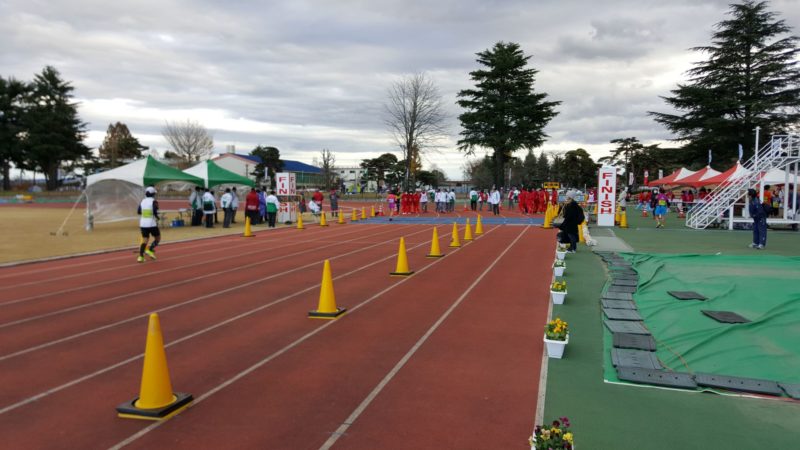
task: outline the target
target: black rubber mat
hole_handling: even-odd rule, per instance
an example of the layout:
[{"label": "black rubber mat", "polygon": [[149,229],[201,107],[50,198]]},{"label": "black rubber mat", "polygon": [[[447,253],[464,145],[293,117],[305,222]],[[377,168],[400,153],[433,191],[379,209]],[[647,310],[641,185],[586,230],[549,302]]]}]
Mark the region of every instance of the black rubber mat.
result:
[{"label": "black rubber mat", "polygon": [[613,333],[627,333],[643,335],[650,335],[650,333],[644,326],[643,322],[631,321],[624,321],[605,319],[604,323],[609,330]]},{"label": "black rubber mat", "polygon": [[719,322],[724,323],[747,323],[751,322],[750,320],[733,312],[727,311],[721,311],[701,310],[702,313],[711,318]]},{"label": "black rubber mat", "polygon": [[625,367],[617,367],[617,375],[622,380],[646,384],[679,388],[688,388],[692,389],[697,388],[697,384],[689,373],[670,372],[659,370]]},{"label": "black rubber mat", "polygon": [[738,377],[704,373],[695,373],[695,381],[700,386],[719,388],[730,390],[772,395],[782,396],[782,391],[776,382],[767,380]]},{"label": "black rubber mat", "polygon": [[612,363],[614,367],[627,367],[651,369],[662,369],[663,367],[657,358],[654,352],[641,350],[628,349],[612,348],[611,351]]},{"label": "black rubber mat", "polygon": [[643,350],[650,351],[656,351],[656,346],[655,341],[651,335],[647,335],[624,333],[613,333],[613,346],[618,348]]},{"label": "black rubber mat", "polygon": [[612,286],[637,286],[638,284],[638,280],[625,280],[616,277],[612,279]]},{"label": "black rubber mat", "polygon": [[692,291],[668,291],[668,295],[669,294],[679,300],[706,300],[708,298],[696,292]]},{"label": "black rubber mat", "polygon": [[637,287],[635,286],[623,286],[613,285],[609,287],[608,292],[612,292],[635,293],[637,291]]},{"label": "black rubber mat", "polygon": [[783,390],[786,394],[795,399],[800,399],[800,384],[783,383],[779,383],[779,385]]},{"label": "black rubber mat", "polygon": [[637,310],[629,309],[617,309],[603,308],[603,311],[607,318],[613,320],[637,321],[641,321],[643,320],[641,316]]},{"label": "black rubber mat", "polygon": [[602,299],[601,304],[604,309],[614,309],[633,310],[637,309],[635,302],[624,300],[618,300]]},{"label": "black rubber mat", "polygon": [[601,296],[603,299],[618,300],[626,300],[630,301],[634,299],[632,293],[616,292],[607,292]]}]

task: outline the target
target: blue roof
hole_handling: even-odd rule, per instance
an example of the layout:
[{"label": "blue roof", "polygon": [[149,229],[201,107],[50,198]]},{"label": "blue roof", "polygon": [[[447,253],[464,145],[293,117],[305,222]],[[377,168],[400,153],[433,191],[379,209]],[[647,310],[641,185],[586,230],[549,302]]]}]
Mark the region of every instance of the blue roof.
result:
[{"label": "blue roof", "polygon": [[238,154],[237,152],[236,156],[247,159],[259,165],[262,161],[260,157],[253,155],[248,155]]},{"label": "blue roof", "polygon": [[[283,164],[283,170],[290,172],[316,173],[315,174],[321,173],[321,169],[317,167],[299,161],[289,160],[282,160]],[[236,153],[236,156],[247,159],[259,165],[262,161],[260,157],[253,155],[248,155]]]}]

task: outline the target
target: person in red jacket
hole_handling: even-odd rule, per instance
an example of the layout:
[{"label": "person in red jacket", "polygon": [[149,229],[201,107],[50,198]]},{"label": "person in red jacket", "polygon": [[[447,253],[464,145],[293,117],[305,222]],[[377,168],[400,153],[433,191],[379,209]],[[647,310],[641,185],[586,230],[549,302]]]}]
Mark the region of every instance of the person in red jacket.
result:
[{"label": "person in red jacket", "polygon": [[418,190],[413,193],[412,198],[413,211],[416,215],[420,213],[420,201],[421,195],[419,191],[420,190]]},{"label": "person in red jacket", "polygon": [[523,187],[520,191],[519,198],[518,197],[519,202],[518,204],[519,212],[522,214],[526,214],[528,213],[527,204],[528,194],[527,189]]},{"label": "person in red jacket", "polygon": [[535,188],[531,188],[527,194],[526,199],[526,208],[528,215],[532,215],[536,213],[536,206],[538,198]]},{"label": "person in red jacket", "polygon": [[547,207],[547,194],[544,188],[540,188],[539,191],[539,208],[538,212],[543,213],[546,211]]},{"label": "person in red jacket", "polygon": [[551,197],[550,202],[551,200],[551,204],[556,205],[558,204],[558,192],[556,189],[552,189]]},{"label": "person in red jacket", "polygon": [[259,197],[258,193],[256,189],[251,189],[247,195],[245,201],[245,211],[246,217],[250,218],[250,224],[255,225],[259,216]]},{"label": "person in red jacket", "polygon": [[317,188],[312,196],[312,200],[319,206],[321,212],[323,209],[323,203],[324,197],[322,193]]}]

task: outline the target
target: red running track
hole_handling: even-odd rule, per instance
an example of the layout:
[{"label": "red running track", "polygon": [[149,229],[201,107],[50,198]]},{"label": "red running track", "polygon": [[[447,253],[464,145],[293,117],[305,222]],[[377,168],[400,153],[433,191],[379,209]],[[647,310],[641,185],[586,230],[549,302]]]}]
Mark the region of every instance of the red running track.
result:
[{"label": "red running track", "polygon": [[[438,227],[445,258],[427,260],[432,226],[362,224],[260,232],[255,238],[223,237],[161,246],[158,261],[138,265],[129,251],[0,269],[0,433],[7,448],[292,448],[513,448],[525,441],[533,425],[542,350],[541,336],[547,310],[552,232],[530,227],[486,227],[486,234],[458,249],[447,248],[450,227]],[[137,395],[148,313],[160,313],[173,387],[195,395],[194,405],[169,421],[154,423],[116,418],[114,406]],[[331,259],[337,302],[349,312],[336,321],[309,320],[305,313],[316,306],[323,259]],[[392,279],[399,236],[405,236],[413,277]]]}]

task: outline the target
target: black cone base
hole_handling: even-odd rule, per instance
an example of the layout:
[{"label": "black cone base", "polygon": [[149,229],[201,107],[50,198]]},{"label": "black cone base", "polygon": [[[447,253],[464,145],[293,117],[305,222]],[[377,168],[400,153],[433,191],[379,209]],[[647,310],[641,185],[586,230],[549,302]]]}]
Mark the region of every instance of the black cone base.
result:
[{"label": "black cone base", "polygon": [[172,394],[176,397],[175,401],[161,408],[149,409],[138,408],[134,406],[139,397],[121,404],[116,407],[119,417],[146,420],[163,420],[171,416],[176,414],[189,405],[193,400],[192,394],[176,392]]},{"label": "black cone base", "polygon": [[334,319],[338,317],[346,312],[346,308],[337,308],[337,311],[333,312],[327,312],[311,311],[307,314],[309,318],[321,319],[325,319],[329,320]]}]

